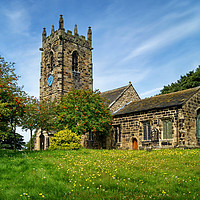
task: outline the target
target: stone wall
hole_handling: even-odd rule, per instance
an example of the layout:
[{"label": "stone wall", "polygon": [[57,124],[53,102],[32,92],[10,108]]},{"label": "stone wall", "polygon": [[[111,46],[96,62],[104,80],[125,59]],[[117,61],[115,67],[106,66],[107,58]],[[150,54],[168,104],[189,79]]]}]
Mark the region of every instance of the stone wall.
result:
[{"label": "stone wall", "polygon": [[[162,148],[185,147],[199,147],[200,143],[199,139],[197,139],[196,135],[197,131],[196,124],[197,111],[200,107],[200,96],[199,92],[190,98],[187,102],[180,106],[175,106],[170,108],[160,109],[153,110],[135,113],[123,115],[114,116],[113,126],[120,125],[121,129],[121,143],[118,143],[117,145],[119,149],[133,149],[133,140],[137,140],[138,149],[151,148]],[[172,139],[163,139],[163,121],[169,119],[172,123]],[[151,136],[152,136],[151,140],[144,140],[143,129],[143,124],[149,121],[151,129]],[[157,139],[153,138],[156,134],[158,137]]]},{"label": "stone wall", "polygon": [[[115,116],[113,122],[112,126],[119,125],[121,126],[121,143],[119,144],[118,145],[120,149],[133,149],[133,139],[137,140],[137,143],[138,149],[142,149],[151,147],[152,148],[162,148],[162,147],[166,148],[173,147],[177,145],[177,110],[176,106],[171,108],[167,108],[158,110],[153,110],[145,112],[141,112],[127,115],[123,116]],[[144,140],[143,137],[143,123],[146,123],[144,122],[149,122],[151,126],[151,131],[157,134],[158,134],[158,140]],[[172,123],[172,139],[163,139],[162,133],[163,131],[163,120],[165,119],[171,119]]]},{"label": "stone wall", "polygon": [[[50,36],[46,37],[46,31],[44,28],[43,35],[42,48],[39,49],[42,51],[41,58],[41,67],[40,90],[40,98],[41,100],[49,97],[53,99],[54,97],[60,98],[64,94],[68,92],[72,89],[93,89],[92,55],[91,38],[91,31],[90,26],[88,32],[88,37],[86,40],[84,36],[79,36],[77,32],[77,25],[74,34],[70,31],[65,32],[64,28],[59,28],[58,31],[54,31],[54,26],[52,29]],[[77,71],[72,71],[72,54],[76,51],[77,53]],[[48,85],[48,78],[51,74],[53,77],[53,82],[51,86]]]},{"label": "stone wall", "polygon": [[98,137],[95,135],[94,134],[89,136],[89,133],[87,133],[81,136],[81,144],[84,148],[93,149],[108,149],[108,147],[106,145],[106,141],[107,137],[106,136],[102,136]]},{"label": "stone wall", "polygon": [[50,139],[50,138],[47,132],[45,131],[44,130],[42,135],[41,133],[41,129],[39,129],[36,133],[36,137],[34,143],[34,150],[47,150],[49,145]]},{"label": "stone wall", "polygon": [[189,146],[199,146],[200,144],[200,140],[196,138],[197,131],[196,120],[197,114],[197,110],[200,109],[200,94],[199,92],[194,95],[183,105],[183,109],[181,114],[179,118],[179,145],[191,147]]},{"label": "stone wall", "polygon": [[110,106],[111,113],[115,112],[116,111],[128,103],[131,103],[129,102],[140,100],[140,97],[139,96],[133,87],[132,84],[128,84],[130,85],[125,90]]}]

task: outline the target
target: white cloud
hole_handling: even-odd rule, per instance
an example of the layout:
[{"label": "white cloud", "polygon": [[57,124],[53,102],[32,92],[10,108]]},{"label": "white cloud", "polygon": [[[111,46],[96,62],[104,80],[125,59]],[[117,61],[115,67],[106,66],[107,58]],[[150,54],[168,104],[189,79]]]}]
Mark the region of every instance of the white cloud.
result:
[{"label": "white cloud", "polygon": [[160,90],[164,88],[162,87],[158,87],[160,88],[156,88],[145,92],[140,94],[140,97],[143,98],[144,98],[148,96],[148,97],[154,95],[156,94],[154,93],[160,93]]},{"label": "white cloud", "polygon": [[107,70],[106,72],[99,74],[97,75],[99,76],[95,76],[94,81],[94,89],[100,89],[101,92],[108,90],[113,89],[127,85],[129,85],[128,84],[130,80],[133,84],[134,85],[139,82],[140,82],[146,78],[150,72],[150,69],[144,71],[140,70],[130,69],[125,69],[121,70],[114,71]]},{"label": "white cloud", "polygon": [[131,51],[132,52],[121,61],[124,62],[125,62],[132,59],[136,57],[144,54],[148,52],[148,53],[152,53],[152,52],[157,50],[165,46],[167,46],[177,41],[182,39],[192,33],[198,31],[196,30],[200,30],[200,22],[199,18],[197,18],[195,19],[189,20],[184,22],[181,24],[177,25],[177,24],[167,30],[163,30],[159,33],[154,36],[148,40],[144,42],[136,48],[135,49]]},{"label": "white cloud", "polygon": [[12,33],[25,35],[29,35],[29,28],[31,24],[29,13],[28,14],[27,9],[23,8],[23,6],[21,4],[17,6],[16,4],[7,9],[4,9],[3,12],[7,20],[6,20],[9,27],[10,30],[11,28]]}]

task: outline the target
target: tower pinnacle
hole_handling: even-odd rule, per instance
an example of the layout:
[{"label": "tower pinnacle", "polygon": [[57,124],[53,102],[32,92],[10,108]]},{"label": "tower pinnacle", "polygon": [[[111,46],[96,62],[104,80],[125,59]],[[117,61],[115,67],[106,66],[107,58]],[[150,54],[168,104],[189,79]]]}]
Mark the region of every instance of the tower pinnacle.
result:
[{"label": "tower pinnacle", "polygon": [[59,29],[63,30],[64,29],[63,26],[63,19],[62,15],[60,15],[59,24]]},{"label": "tower pinnacle", "polygon": [[42,39],[43,42],[46,38],[46,28],[43,28]]},{"label": "tower pinnacle", "polygon": [[91,47],[92,43],[92,31],[90,25],[88,28],[88,35],[87,39],[89,42]]},{"label": "tower pinnacle", "polygon": [[52,25],[51,34],[54,34],[54,25]]},{"label": "tower pinnacle", "polygon": [[77,24],[75,24],[74,31],[74,35],[78,35],[78,34],[77,31],[78,33],[77,28]]}]

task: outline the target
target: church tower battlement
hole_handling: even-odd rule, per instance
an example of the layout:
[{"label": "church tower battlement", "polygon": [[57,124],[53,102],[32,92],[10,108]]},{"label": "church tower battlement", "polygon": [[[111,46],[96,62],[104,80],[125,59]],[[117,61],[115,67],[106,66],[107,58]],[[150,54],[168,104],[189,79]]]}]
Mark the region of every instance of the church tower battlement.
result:
[{"label": "church tower battlement", "polygon": [[41,67],[40,90],[40,101],[50,97],[51,99],[58,98],[70,91],[72,89],[82,89],[86,90],[89,89],[93,90],[93,75],[92,52],[92,34],[91,27],[88,28],[87,39],[83,36],[78,34],[77,26],[75,23],[74,34],[69,29],[65,33],[63,18],[60,14],[59,24],[59,28],[56,32],[54,29],[54,25],[52,25],[51,33],[48,37],[46,31],[43,27],[42,40],[42,48],[39,49],[42,51],[41,58]]}]

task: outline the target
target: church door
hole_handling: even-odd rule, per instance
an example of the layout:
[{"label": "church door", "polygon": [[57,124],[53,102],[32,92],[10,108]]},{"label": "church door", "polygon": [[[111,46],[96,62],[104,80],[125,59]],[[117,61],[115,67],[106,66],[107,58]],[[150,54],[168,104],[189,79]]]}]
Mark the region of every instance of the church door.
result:
[{"label": "church door", "polygon": [[134,138],[132,143],[133,147],[132,145],[133,149],[133,150],[137,150],[138,148],[137,141],[138,140]]},{"label": "church door", "polygon": [[42,135],[44,134],[40,135],[40,150],[44,150],[44,135]]}]

